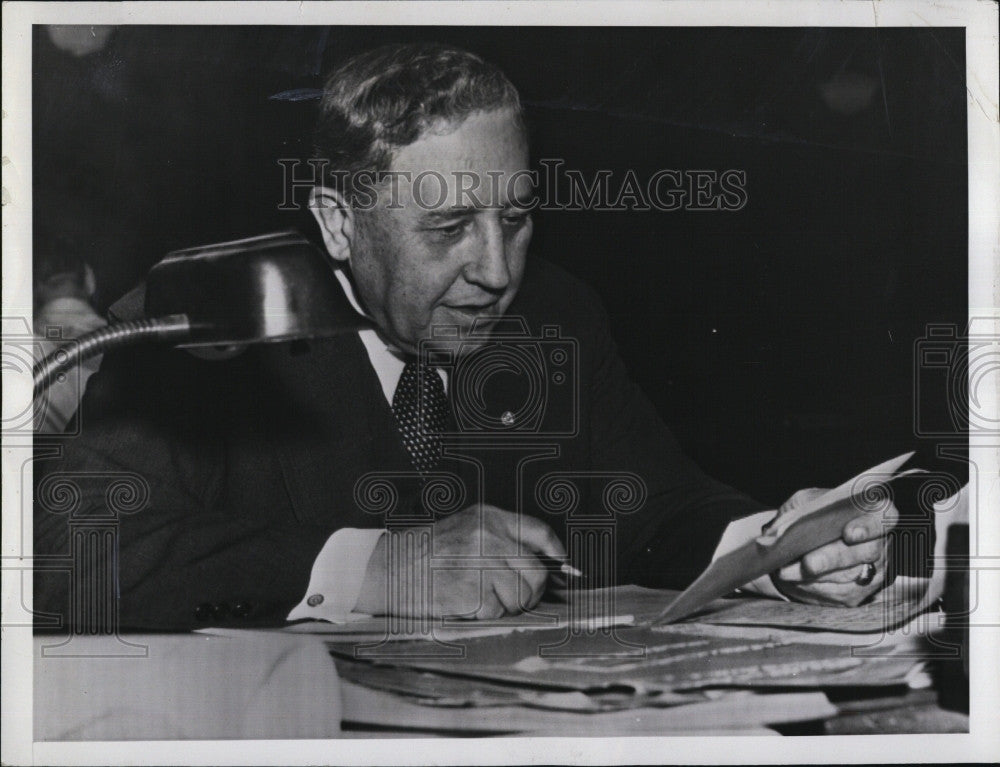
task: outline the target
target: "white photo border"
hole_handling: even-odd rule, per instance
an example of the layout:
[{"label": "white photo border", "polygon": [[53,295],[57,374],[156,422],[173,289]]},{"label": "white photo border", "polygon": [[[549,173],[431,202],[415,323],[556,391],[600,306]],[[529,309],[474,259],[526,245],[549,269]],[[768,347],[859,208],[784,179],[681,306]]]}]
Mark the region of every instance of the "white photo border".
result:
[{"label": "white photo border", "polygon": [[[998,120],[998,68],[997,4],[986,0],[891,0],[844,2],[821,0],[722,0],[703,2],[622,2],[587,0],[546,0],[531,2],[240,2],[4,3],[3,12],[3,314],[30,316],[32,231],[31,32],[32,24],[177,24],[308,25],[312,24],[605,26],[966,27],[968,101],[969,315],[990,320],[994,336],[1000,329],[1000,187],[1000,124]],[[756,738],[725,737],[518,738],[493,738],[487,747],[471,739],[132,742],[32,743],[31,629],[3,630],[3,763],[8,764],[289,764],[562,763],[585,764],[679,762],[687,763],[792,762],[846,763],[863,762],[990,761],[1000,754],[1000,627],[970,631],[971,679],[970,734]],[[973,434],[970,458],[979,465],[979,477],[995,479],[979,486],[980,544],[995,564],[980,577],[979,602],[993,626],[1000,626],[1000,515],[984,513],[1000,508],[997,440],[980,443]],[[3,556],[17,556],[21,504],[19,463],[5,444],[3,470]],[[20,597],[4,573],[3,612]],[[997,418],[996,393],[984,411]]]}]

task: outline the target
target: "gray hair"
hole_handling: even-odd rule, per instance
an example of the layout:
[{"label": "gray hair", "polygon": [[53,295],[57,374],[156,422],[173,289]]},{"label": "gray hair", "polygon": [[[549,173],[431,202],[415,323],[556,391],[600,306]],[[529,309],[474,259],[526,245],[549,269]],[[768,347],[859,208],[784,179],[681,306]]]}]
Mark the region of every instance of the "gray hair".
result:
[{"label": "gray hair", "polygon": [[313,158],[327,162],[323,182],[348,196],[354,194],[353,177],[360,172],[375,174],[389,169],[393,150],[410,145],[437,122],[460,120],[474,112],[505,108],[511,109],[523,131],[525,126],[520,98],[515,87],[498,68],[469,52],[436,43],[387,45],[355,56],[336,68],[326,80],[313,140]]}]

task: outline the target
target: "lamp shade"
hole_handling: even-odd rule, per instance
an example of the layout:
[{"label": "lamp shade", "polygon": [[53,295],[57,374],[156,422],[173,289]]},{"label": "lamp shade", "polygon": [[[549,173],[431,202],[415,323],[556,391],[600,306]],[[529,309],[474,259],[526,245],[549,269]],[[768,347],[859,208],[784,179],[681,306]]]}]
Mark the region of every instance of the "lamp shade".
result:
[{"label": "lamp shade", "polygon": [[356,330],[369,324],[352,307],[337,280],[328,258],[298,232],[286,231],[239,240],[173,251],[153,267],[147,276],[145,310],[146,317],[185,315],[190,325],[189,335],[175,344],[182,347],[233,345],[324,337]]}]

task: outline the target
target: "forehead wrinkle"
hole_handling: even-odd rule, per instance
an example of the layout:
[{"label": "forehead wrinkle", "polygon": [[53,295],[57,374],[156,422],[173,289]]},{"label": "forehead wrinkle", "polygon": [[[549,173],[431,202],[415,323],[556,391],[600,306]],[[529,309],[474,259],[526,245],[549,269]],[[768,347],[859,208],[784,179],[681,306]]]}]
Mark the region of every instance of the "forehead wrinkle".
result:
[{"label": "forehead wrinkle", "polygon": [[[428,202],[441,200],[441,207],[458,205],[464,202],[483,203],[485,207],[512,207],[511,196],[519,197],[522,187],[527,191],[533,186],[528,178],[519,175],[517,193],[509,187],[509,178],[527,170],[528,160],[527,138],[522,128],[508,109],[474,112],[460,121],[436,125],[433,132],[425,131],[414,143],[394,149],[390,170],[400,174],[398,188],[403,196],[398,200],[406,209],[418,197]],[[461,199],[470,192],[474,193],[475,200]],[[442,183],[447,194],[441,199]],[[454,211],[448,211],[446,215],[459,215]]]}]

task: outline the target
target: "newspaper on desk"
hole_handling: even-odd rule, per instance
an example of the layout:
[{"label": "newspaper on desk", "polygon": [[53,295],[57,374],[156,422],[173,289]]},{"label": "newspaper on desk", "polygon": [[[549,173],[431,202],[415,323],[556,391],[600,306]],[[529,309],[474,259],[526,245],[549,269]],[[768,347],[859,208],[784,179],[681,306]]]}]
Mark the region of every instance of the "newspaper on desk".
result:
[{"label": "newspaper on desk", "polygon": [[836,632],[840,634],[866,634],[903,628],[916,616],[932,608],[940,595],[934,590],[930,579],[901,576],[871,601],[854,608],[836,607],[751,598],[719,601],[711,604],[708,609],[696,615],[695,619],[703,623],[745,626],[771,626],[816,631]]}]

